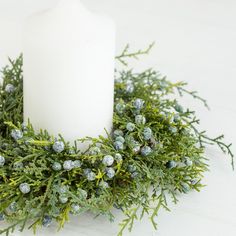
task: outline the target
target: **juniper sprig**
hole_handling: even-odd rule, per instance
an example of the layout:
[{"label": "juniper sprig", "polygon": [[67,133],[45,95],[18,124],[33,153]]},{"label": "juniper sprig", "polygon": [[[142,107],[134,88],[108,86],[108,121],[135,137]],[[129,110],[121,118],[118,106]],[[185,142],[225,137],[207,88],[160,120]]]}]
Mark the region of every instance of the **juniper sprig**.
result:
[{"label": "juniper sprig", "polygon": [[[229,145],[223,142],[223,136],[212,138],[208,137],[205,132],[199,131],[197,126],[199,121],[192,110],[182,107],[176,99],[171,99],[169,95],[176,93],[182,95],[186,93],[201,101],[206,105],[206,101],[193,92],[188,91],[183,82],[172,83],[155,70],[151,69],[138,73],[128,69],[116,72],[113,129],[106,137],[86,137],[80,141],[90,141],[91,145],[84,153],[76,147],[76,141],[73,147],[60,136],[55,137],[44,130],[36,133],[30,123],[23,123],[23,81],[22,70],[23,59],[21,55],[16,61],[10,60],[10,66],[6,66],[3,70],[3,81],[0,87],[0,220],[4,219],[9,223],[9,227],[0,230],[0,234],[9,234],[19,227],[22,232],[27,227],[35,231],[38,226],[49,226],[53,220],[58,222],[59,230],[68,221],[70,214],[78,215],[89,210],[96,215],[105,215],[112,221],[114,217],[111,211],[114,206],[124,212],[125,218],[120,224],[119,236],[127,229],[132,230],[134,221],[148,214],[154,227],[157,228],[156,217],[161,208],[169,210],[167,199],[168,194],[176,204],[180,193],[187,193],[192,190],[198,191],[204,186],[201,182],[204,172],[208,170],[207,159],[204,154],[205,147],[208,143],[218,145],[222,151],[228,153],[231,157],[233,166],[233,155]],[[146,50],[130,54],[127,47],[116,59],[123,64],[127,65],[126,59],[148,53],[153,44]]]}]

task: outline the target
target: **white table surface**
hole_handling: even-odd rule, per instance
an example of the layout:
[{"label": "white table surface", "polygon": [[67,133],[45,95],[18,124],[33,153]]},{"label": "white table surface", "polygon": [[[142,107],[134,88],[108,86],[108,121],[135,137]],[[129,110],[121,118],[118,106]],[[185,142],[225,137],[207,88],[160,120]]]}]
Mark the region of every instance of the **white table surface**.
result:
[{"label": "white table surface", "polygon": [[[84,0],[83,2],[91,9],[98,12],[107,14],[113,17],[117,26],[117,54],[128,41],[136,49],[142,48],[152,41],[156,40],[156,47],[149,56],[131,65],[140,70],[153,66],[165,74],[173,81],[183,80],[189,83],[189,88],[199,91],[201,95],[207,99],[211,108],[210,113],[198,103],[188,98],[184,99],[184,104],[194,108],[201,119],[201,128],[208,130],[209,134],[214,136],[221,133],[225,133],[227,142],[236,143],[236,110],[235,106],[236,92],[236,2],[232,0],[116,0]],[[200,236],[236,236],[236,173],[231,171],[230,160],[214,147],[209,147],[206,152],[209,162],[211,171],[205,174],[204,182],[207,186],[200,193],[194,192],[181,197],[178,205],[172,207],[172,213],[161,211],[159,218],[159,228],[157,232],[153,230],[147,218],[141,222],[137,222],[132,233],[127,233],[123,235],[138,236]],[[7,56],[16,57],[21,51],[21,29],[24,18],[36,11],[53,6],[58,0],[0,0],[0,66],[5,65]],[[115,212],[117,219],[113,225],[101,217],[94,220],[90,215],[85,215],[72,219],[58,235],[83,236],[115,236],[118,229],[118,223],[122,218],[122,214]],[[37,234],[47,236],[55,234],[55,226],[40,232]],[[33,235],[31,231],[21,234],[16,231],[15,236],[22,235],[26,236]],[[232,150],[236,153],[235,146]]]}]

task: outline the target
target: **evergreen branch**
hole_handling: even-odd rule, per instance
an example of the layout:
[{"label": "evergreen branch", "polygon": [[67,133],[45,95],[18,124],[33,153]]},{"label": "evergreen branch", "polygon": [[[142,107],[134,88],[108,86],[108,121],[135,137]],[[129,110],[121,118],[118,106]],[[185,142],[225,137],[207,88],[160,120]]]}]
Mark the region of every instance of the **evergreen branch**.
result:
[{"label": "evergreen branch", "polygon": [[124,219],[120,224],[120,230],[117,235],[118,236],[122,236],[125,229],[128,227],[128,230],[131,231],[133,226],[134,220],[137,219],[137,212],[139,209],[141,205],[140,205],[136,207],[131,210],[128,211],[130,212],[125,213],[128,218]]},{"label": "evergreen branch", "polygon": [[23,232],[25,228],[27,222],[29,218],[29,214],[28,213],[23,221],[23,224],[21,225],[20,232]]},{"label": "evergreen branch", "polygon": [[215,138],[211,138],[205,135],[201,134],[201,138],[212,142],[213,144],[217,144],[219,148],[224,152],[222,153],[228,154],[231,158],[231,164],[233,171],[234,169],[234,156],[231,149],[232,143],[228,144],[225,144],[225,143],[221,141],[224,137],[224,135],[221,135]]},{"label": "evergreen branch", "polygon": [[39,205],[39,209],[45,202],[47,197],[48,197],[49,193],[51,190],[51,186],[53,182],[54,178],[55,175],[53,175],[49,178],[48,183],[46,189],[46,190],[42,199]]},{"label": "evergreen branch", "polygon": [[17,226],[23,222],[24,222],[24,220],[21,220],[17,221],[17,222],[2,230],[0,230],[0,235],[5,234],[7,236],[11,235],[9,234],[13,232],[14,232],[14,231],[16,227]]},{"label": "evergreen branch", "polygon": [[[205,131],[199,132],[194,125],[190,124],[192,128],[197,136],[200,144],[202,148],[204,146],[203,143],[205,143],[209,145],[213,145],[215,144],[220,148],[223,153],[228,154],[231,158],[231,164],[233,171],[234,169],[234,157],[233,153],[231,149],[232,143],[228,144],[227,144],[222,141],[221,141],[224,137],[224,135],[221,135],[215,138],[211,138],[207,136]],[[206,142],[209,141],[211,142]]]},{"label": "evergreen branch", "polygon": [[210,109],[207,103],[207,101],[198,95],[196,94],[199,94],[195,91],[189,91],[183,88],[183,85],[186,85],[186,83],[182,83],[182,85],[177,87],[176,86],[178,93],[179,91],[179,95],[182,96],[183,96],[183,92],[184,93],[191,95],[194,99],[197,99],[203,102],[204,106],[209,110]]},{"label": "evergreen branch", "polygon": [[4,122],[4,124],[5,124],[11,128],[16,129],[18,129],[18,127],[11,122]]},{"label": "evergreen branch", "polygon": [[116,56],[115,59],[116,59],[122,64],[126,66],[129,64],[124,60],[128,58],[133,58],[137,60],[139,59],[139,56],[144,55],[150,54],[149,53],[154,46],[155,44],[155,42],[153,42],[153,43],[149,45],[147,49],[143,50],[139,50],[135,52],[129,52],[129,44],[126,45],[126,46],[120,55]]}]

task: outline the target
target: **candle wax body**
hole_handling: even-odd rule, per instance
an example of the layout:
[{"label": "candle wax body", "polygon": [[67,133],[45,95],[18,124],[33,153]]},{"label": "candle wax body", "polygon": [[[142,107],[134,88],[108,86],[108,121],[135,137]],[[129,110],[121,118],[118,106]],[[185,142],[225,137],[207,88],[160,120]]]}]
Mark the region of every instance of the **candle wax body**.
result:
[{"label": "candle wax body", "polygon": [[71,142],[78,138],[82,138],[86,136],[90,136],[94,137],[105,134],[105,129],[110,130],[112,126],[114,83],[115,29],[113,22],[110,19],[90,13],[76,0],[63,0],[56,8],[36,15],[28,19],[25,26],[24,39],[24,120],[30,120],[36,130],[43,129],[47,129],[52,135],[62,134],[65,139]]}]

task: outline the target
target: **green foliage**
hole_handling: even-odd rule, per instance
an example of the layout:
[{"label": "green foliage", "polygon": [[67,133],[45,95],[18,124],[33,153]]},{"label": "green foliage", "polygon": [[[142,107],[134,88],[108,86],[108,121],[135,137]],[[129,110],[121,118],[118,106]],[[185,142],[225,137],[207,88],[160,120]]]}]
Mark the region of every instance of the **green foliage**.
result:
[{"label": "green foliage", "polygon": [[[76,215],[90,210],[96,215],[106,215],[111,222],[115,219],[110,210],[115,207],[121,210],[126,217],[120,224],[119,236],[121,236],[125,229],[131,230],[135,220],[142,218],[145,214],[149,215],[154,228],[157,228],[156,218],[161,208],[169,210],[166,196],[170,195],[174,203],[177,203],[179,193],[187,193],[191,190],[199,191],[203,186],[201,182],[204,172],[208,169],[207,160],[204,154],[205,145],[209,143],[218,145],[222,151],[228,153],[232,158],[233,166],[233,155],[230,149],[230,145],[224,143],[221,136],[214,138],[209,138],[205,132],[199,132],[197,126],[199,122],[192,110],[183,107],[174,99],[170,99],[170,95],[176,92],[182,95],[186,93],[201,101],[207,106],[206,101],[193,92],[186,90],[184,82],[172,83],[151,68],[141,73],[135,73],[131,70],[116,71],[113,131],[105,137],[92,138],[86,137],[79,141],[90,141],[90,148],[83,152],[75,146],[71,146],[60,134],[56,139],[46,131],[35,132],[32,125],[23,123],[23,96],[22,55],[16,61],[10,61],[10,66],[3,68],[3,81],[0,87],[0,156],[5,157],[5,164],[0,167],[0,212],[10,224],[9,228],[0,230],[0,234],[6,233],[6,236],[19,226],[22,231],[29,225],[35,231],[39,226],[45,225],[44,218],[48,216],[58,222],[59,230],[69,220],[69,213],[73,213],[73,204],[78,204],[80,208]],[[116,159],[112,165],[116,175],[109,178],[106,167],[102,162],[104,155],[110,155],[114,157],[118,153],[122,155],[123,160]],[[67,170],[63,169],[56,171],[51,167],[56,161],[62,165],[66,160],[81,161],[81,166]],[[123,64],[127,65],[126,59],[130,57],[136,58],[140,55],[148,53],[152,45],[147,50],[129,53],[127,46],[120,56],[115,57]],[[20,183],[28,183],[31,190],[28,194],[24,194],[19,190]],[[57,141],[64,142],[64,150],[58,153],[53,148],[53,144]],[[89,168],[95,175],[94,180],[89,181],[84,171]],[[12,138],[12,130],[18,130],[24,134],[17,140]],[[132,131],[127,130],[127,125],[130,122],[136,125]],[[151,137],[144,136],[146,128],[151,128]],[[149,147],[151,152],[146,155],[143,154],[143,147]],[[14,91],[5,91],[8,84],[14,85]],[[125,142],[117,142],[121,137],[116,138],[118,132],[123,138]],[[105,181],[110,186],[106,189],[100,185]],[[68,200],[62,203],[61,197]],[[141,120],[137,121],[137,114]]]},{"label": "green foliage", "polygon": [[127,58],[133,58],[137,60],[138,60],[140,55],[145,55],[149,54],[149,53],[154,46],[155,44],[153,41],[153,43],[149,45],[147,49],[143,50],[139,50],[136,52],[129,52],[129,46],[130,48],[129,44],[127,44],[121,54],[115,57],[119,62],[125,66],[128,66],[128,63],[126,61]]}]

